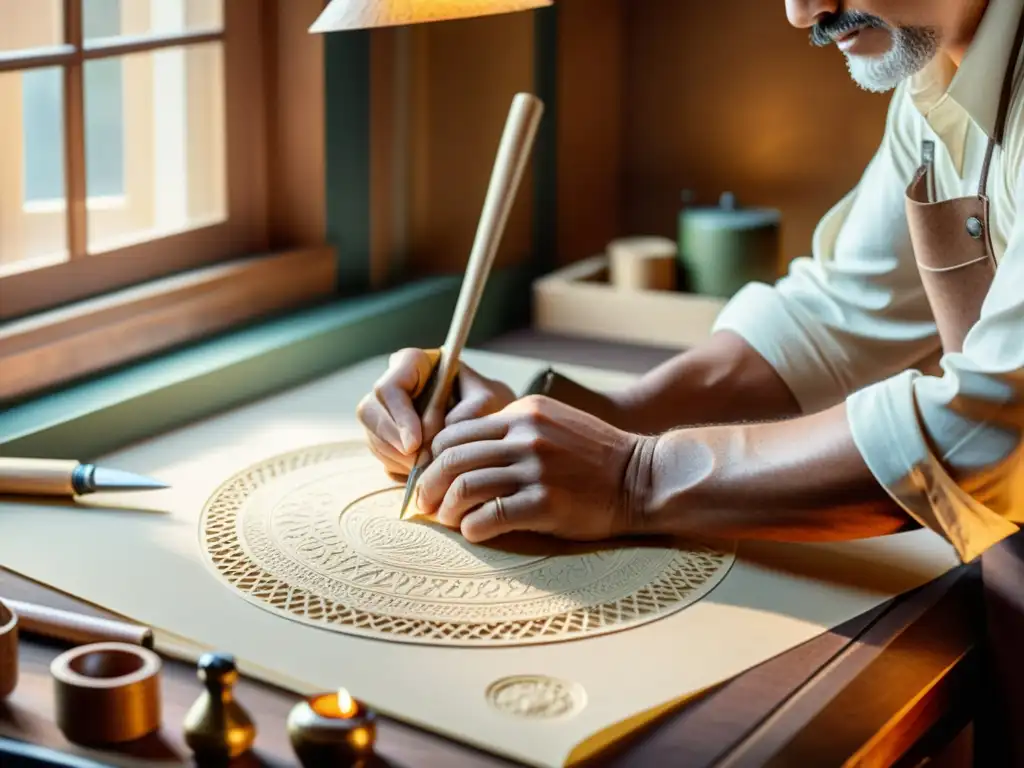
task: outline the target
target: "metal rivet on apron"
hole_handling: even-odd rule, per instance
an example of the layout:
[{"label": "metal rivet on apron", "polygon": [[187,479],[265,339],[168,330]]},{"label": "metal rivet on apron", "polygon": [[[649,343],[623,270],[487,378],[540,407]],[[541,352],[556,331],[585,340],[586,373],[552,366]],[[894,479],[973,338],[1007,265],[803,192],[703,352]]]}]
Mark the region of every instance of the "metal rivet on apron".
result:
[{"label": "metal rivet on apron", "polygon": [[982,236],[983,230],[983,225],[981,221],[978,217],[972,216],[966,220],[966,228],[969,235],[974,239],[978,239]]}]

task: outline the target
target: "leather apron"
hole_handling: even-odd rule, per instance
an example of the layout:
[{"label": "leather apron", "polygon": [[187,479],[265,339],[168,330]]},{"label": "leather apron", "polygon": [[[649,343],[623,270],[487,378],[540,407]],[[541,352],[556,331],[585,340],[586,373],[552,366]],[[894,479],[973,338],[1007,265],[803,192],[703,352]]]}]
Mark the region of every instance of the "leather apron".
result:
[{"label": "leather apron", "polygon": [[[966,335],[977,321],[997,268],[990,235],[987,183],[994,147],[1002,143],[1016,78],[1016,66],[1024,35],[1024,15],[1018,25],[1015,44],[1005,72],[994,136],[990,137],[976,195],[936,202],[933,170],[934,142],[924,141],[922,163],[906,192],[906,209],[911,241],[922,282],[934,317],[944,353],[961,352]],[[1024,766],[1024,530],[989,549],[980,557],[984,616],[982,651],[984,679],[979,681],[978,715],[975,721],[975,765],[993,768],[1004,766]]]}]

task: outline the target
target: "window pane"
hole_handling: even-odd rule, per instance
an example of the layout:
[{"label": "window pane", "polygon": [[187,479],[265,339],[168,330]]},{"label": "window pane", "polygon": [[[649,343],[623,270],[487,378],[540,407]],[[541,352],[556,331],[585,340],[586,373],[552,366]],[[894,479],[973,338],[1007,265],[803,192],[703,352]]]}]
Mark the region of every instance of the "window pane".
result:
[{"label": "window pane", "polygon": [[0,0],[0,51],[7,51],[59,45],[64,43],[63,22],[63,0]]},{"label": "window pane", "polygon": [[226,216],[225,137],[222,44],[218,42],[194,46],[168,48],[116,58],[85,62],[85,102],[89,251],[96,252],[223,221]]},{"label": "window pane", "polygon": [[86,63],[83,74],[86,97],[85,108],[87,191],[89,197],[124,195],[124,135],[123,80],[122,61],[115,59],[100,59]]},{"label": "window pane", "polygon": [[0,269],[40,258],[63,258],[67,254],[64,176],[63,79],[59,67],[22,72],[0,73],[0,113],[5,116],[0,122]]},{"label": "window pane", "polygon": [[23,199],[28,203],[57,200],[65,196],[63,141],[63,71],[59,68],[47,68],[23,72],[21,98],[24,166],[24,184]]},{"label": "window pane", "polygon": [[133,36],[149,34],[171,34],[223,28],[223,0],[83,0],[83,32],[86,40],[123,36]]},{"label": "window pane", "polygon": [[83,35],[85,39],[111,37],[121,35],[121,0],[83,0],[82,13]]}]

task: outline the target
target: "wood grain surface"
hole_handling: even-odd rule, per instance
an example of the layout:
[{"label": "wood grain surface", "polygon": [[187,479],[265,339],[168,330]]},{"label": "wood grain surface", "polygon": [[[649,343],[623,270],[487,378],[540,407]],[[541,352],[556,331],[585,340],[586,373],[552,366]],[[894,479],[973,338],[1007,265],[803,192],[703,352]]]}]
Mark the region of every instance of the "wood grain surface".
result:
[{"label": "wood grain surface", "polygon": [[[963,725],[963,716],[949,724],[954,702],[967,703],[962,663],[970,660],[972,588],[972,572],[962,568],[915,592],[873,610],[728,682],[680,712],[673,713],[589,765],[632,767],[678,765],[692,767],[814,764],[818,766],[845,765],[895,765],[927,736],[940,747]],[[21,639],[20,684],[6,706],[0,706],[0,732],[51,748],[83,754],[67,742],[53,722],[53,694],[48,665],[64,647],[28,636]],[[385,718],[379,727],[378,765],[395,767],[497,768],[516,764]],[[164,711],[162,732],[122,749],[121,753],[169,765],[193,764],[180,727],[187,710],[202,689],[192,666],[167,660],[162,677]],[[296,765],[284,728],[288,713],[298,696],[244,678],[237,686],[238,700],[252,713],[259,730],[255,752],[231,765]],[[112,615],[0,569],[0,596],[106,617]],[[931,731],[938,726],[942,731],[937,739]]]},{"label": "wood grain surface", "polygon": [[[913,766],[943,750],[977,709],[981,685],[977,648],[982,629],[979,568],[964,566],[921,588],[882,605],[727,682],[680,711],[668,714],[611,752],[588,765],[627,768],[787,766],[850,767]],[[22,637],[21,683],[6,708],[0,705],[0,732],[13,726],[22,739],[61,750],[70,748],[52,722],[53,704],[48,664],[64,648],[29,637]],[[378,765],[396,768],[495,768],[515,764],[386,718],[379,723]],[[489,344],[501,351],[567,363],[599,360],[604,368],[642,372],[673,355],[673,350],[593,343],[525,331]],[[252,714],[259,730],[255,752],[232,765],[297,765],[284,732],[286,717],[297,696],[244,678],[238,685],[238,699]],[[168,661],[163,675],[164,727],[158,738],[132,747],[137,754],[162,755],[158,765],[192,765],[181,731],[181,721],[201,688],[192,666]],[[0,596],[100,616],[111,614],[0,569]]]},{"label": "wood grain surface", "polygon": [[[21,643],[19,686],[6,705],[0,705],[0,728],[14,726],[6,734],[46,747],[90,756],[101,761],[104,755],[80,750],[67,742],[53,721],[54,701],[49,664],[65,647],[35,638],[24,637]],[[165,660],[161,681],[163,696],[163,726],[159,734],[123,748],[117,754],[141,758],[159,765],[174,766],[193,765],[192,756],[185,743],[181,725],[187,711],[203,689],[191,665]],[[419,730],[385,719],[378,729],[378,766],[440,768],[499,768],[514,764],[460,745],[456,746]],[[297,762],[288,742],[285,724],[290,709],[300,699],[292,693],[242,678],[236,687],[237,699],[252,715],[259,731],[254,752],[233,762],[231,766],[295,766]],[[108,618],[111,614],[0,570],[0,596],[12,598]]]}]

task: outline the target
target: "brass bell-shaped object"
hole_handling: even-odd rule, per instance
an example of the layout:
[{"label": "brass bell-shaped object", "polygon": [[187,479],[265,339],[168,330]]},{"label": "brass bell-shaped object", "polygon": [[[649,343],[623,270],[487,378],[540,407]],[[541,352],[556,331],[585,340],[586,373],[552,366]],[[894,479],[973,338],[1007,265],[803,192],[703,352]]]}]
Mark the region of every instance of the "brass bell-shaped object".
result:
[{"label": "brass bell-shaped object", "polygon": [[234,686],[238,678],[234,657],[220,653],[208,653],[199,658],[197,675],[206,688],[189,710],[184,721],[185,738],[198,763],[221,763],[242,755],[253,746],[256,735],[256,728],[247,712],[234,698]]}]

